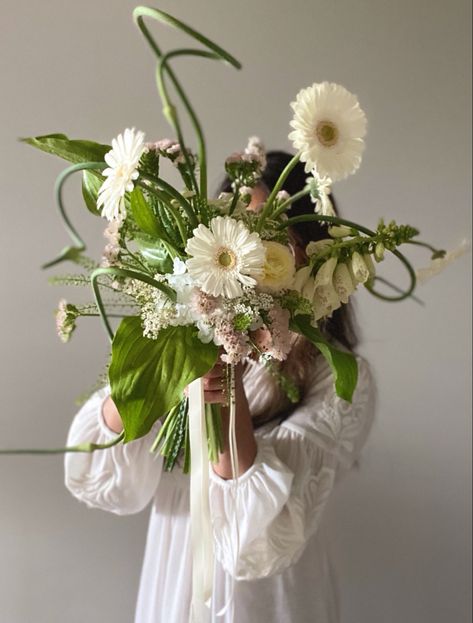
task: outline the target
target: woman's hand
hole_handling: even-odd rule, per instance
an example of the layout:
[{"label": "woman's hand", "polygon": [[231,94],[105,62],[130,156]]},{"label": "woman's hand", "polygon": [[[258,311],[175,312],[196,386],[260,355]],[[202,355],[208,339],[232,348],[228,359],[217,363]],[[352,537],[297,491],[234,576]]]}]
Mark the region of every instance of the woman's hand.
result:
[{"label": "woman's hand", "polygon": [[[222,405],[221,413],[222,417],[223,439],[223,449],[219,456],[218,462],[213,465],[213,469],[222,479],[232,479],[232,471],[229,444],[229,410],[227,405],[229,398],[226,391],[227,387],[225,364],[220,361],[203,377],[205,402]],[[240,476],[249,469],[254,462],[257,451],[256,441],[254,436],[251,416],[243,384],[243,364],[234,367],[235,381],[235,397],[236,414],[235,429],[237,444],[239,471]]]},{"label": "woman's hand", "polygon": [[219,359],[212,369],[203,376],[204,392],[204,401],[211,404],[217,404],[226,405],[228,400],[227,390],[226,369],[226,365]]}]

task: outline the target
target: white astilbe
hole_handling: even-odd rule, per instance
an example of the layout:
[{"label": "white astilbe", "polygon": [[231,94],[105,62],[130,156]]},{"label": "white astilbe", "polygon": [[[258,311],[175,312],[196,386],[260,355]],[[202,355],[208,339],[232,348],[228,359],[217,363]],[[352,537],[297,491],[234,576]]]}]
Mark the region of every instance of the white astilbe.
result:
[{"label": "white astilbe", "polygon": [[416,270],[417,284],[425,284],[428,280],[442,272],[447,266],[470,250],[471,245],[469,241],[463,240],[456,248],[445,253],[444,257],[431,260],[431,262],[429,266]]},{"label": "white astilbe", "polygon": [[261,174],[265,169],[267,164],[266,155],[266,151],[264,145],[259,137],[253,136],[248,139],[248,143],[245,149],[245,154],[250,157],[254,160],[258,162],[259,168]]}]

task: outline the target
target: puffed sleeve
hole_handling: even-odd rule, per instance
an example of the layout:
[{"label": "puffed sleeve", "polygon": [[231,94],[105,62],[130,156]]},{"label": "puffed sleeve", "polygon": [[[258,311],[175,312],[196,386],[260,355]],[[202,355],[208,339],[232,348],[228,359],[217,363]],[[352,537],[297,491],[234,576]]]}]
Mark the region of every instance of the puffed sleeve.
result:
[{"label": "puffed sleeve", "polygon": [[[79,500],[85,503],[88,507],[101,509],[120,515],[132,514],[141,511],[149,503],[155,492],[162,472],[162,459],[159,455],[151,454],[149,450],[159,425],[158,421],[146,436],[126,444],[118,444],[110,448],[89,453],[66,453],[65,458],[65,486]],[[103,402],[111,393],[108,385],[94,393],[74,417],[68,433],[67,445],[76,445],[82,442],[107,443],[117,436],[105,423],[102,413]]]},{"label": "puffed sleeve", "polygon": [[221,479],[212,469],[210,491],[216,556],[224,568],[238,579],[247,580],[265,577],[281,572],[297,561],[310,537],[316,532],[327,501],[339,475],[352,467],[358,457],[369,432],[374,417],[375,391],[368,364],[358,357],[359,377],[352,404],[341,399],[334,393],[332,373],[326,365],[318,369],[310,389],[301,403],[286,421],[266,433],[256,434],[258,450],[254,465],[238,479],[237,488],[234,481]]}]

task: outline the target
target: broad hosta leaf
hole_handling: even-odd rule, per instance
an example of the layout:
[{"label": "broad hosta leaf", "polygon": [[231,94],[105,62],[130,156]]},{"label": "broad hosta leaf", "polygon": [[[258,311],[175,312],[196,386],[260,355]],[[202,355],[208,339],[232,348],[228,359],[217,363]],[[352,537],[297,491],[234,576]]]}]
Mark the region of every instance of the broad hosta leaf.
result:
[{"label": "broad hosta leaf", "polygon": [[143,337],[140,317],[130,317],[122,320],[114,338],[112,348],[112,357],[109,373],[112,397],[123,421],[125,433],[124,443],[143,436],[149,431],[156,420],[166,414],[180,401],[184,388],[192,381],[204,375],[216,362],[218,350],[214,344],[204,344],[197,338],[195,328],[188,326],[169,327],[161,331],[157,340],[153,340]]},{"label": "broad hosta leaf", "polygon": [[297,315],[291,322],[291,329],[303,335],[317,347],[331,367],[334,378],[335,389],[338,396],[349,402],[352,401],[353,394],[356,388],[358,377],[358,368],[356,359],[352,354],[342,351],[336,348],[322,335],[320,331],[311,325],[309,316]]},{"label": "broad hosta leaf", "polygon": [[100,162],[104,160],[104,155],[110,150],[109,146],[86,140],[72,140],[63,134],[52,134],[43,136],[24,138],[20,140],[43,151],[58,156],[71,163],[94,162]]},{"label": "broad hosta leaf", "polygon": [[96,174],[96,173],[89,170],[83,170],[82,187],[82,195],[89,211],[95,215],[100,216],[100,212],[97,208],[97,200],[98,192],[103,182],[103,177]]}]

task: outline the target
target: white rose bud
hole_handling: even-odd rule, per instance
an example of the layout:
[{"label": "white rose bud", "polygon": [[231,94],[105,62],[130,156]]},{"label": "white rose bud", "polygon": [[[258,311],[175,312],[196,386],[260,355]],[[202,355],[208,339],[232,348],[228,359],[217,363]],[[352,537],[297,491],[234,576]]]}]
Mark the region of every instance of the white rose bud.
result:
[{"label": "white rose bud", "polygon": [[294,281],[295,265],[294,257],[290,249],[286,246],[273,241],[263,241],[263,245],[266,250],[266,257],[263,269],[264,272],[263,277],[258,280],[259,285],[272,291],[277,292],[283,289],[291,287]]}]

